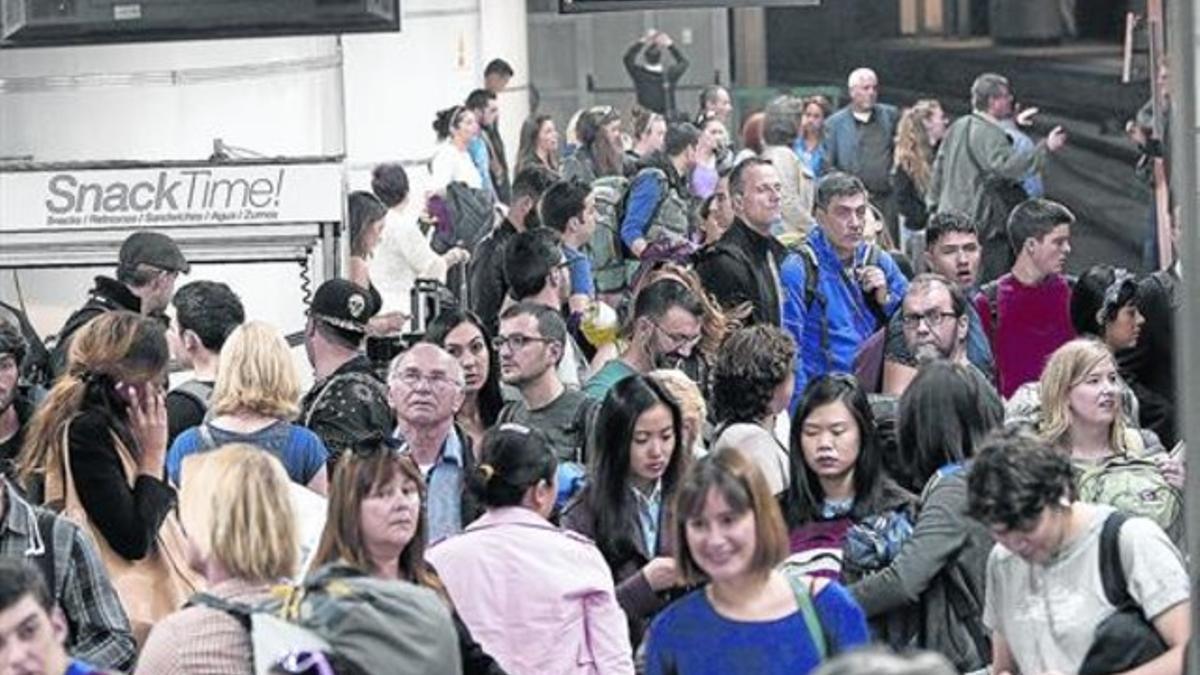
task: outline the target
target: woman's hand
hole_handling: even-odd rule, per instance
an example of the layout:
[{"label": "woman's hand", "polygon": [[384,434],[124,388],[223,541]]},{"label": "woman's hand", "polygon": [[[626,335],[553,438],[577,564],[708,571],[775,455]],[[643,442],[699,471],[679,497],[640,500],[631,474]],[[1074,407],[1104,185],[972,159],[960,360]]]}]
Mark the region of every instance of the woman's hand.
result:
[{"label": "woman's hand", "polygon": [[461,247],[455,247],[444,253],[443,258],[449,268],[459,264],[468,262],[471,257],[470,253],[465,249]]},{"label": "woman's hand", "polygon": [[1181,458],[1173,453],[1168,455],[1158,455],[1155,460],[1164,479],[1171,486],[1179,490],[1183,490],[1185,483],[1185,465]]},{"label": "woman's hand", "polygon": [[165,398],[161,388],[149,383],[138,385],[121,384],[125,389],[129,401],[128,410],[131,432],[138,447],[138,466],[139,472],[158,478],[162,477],[167,447],[168,427]]},{"label": "woman's hand", "polygon": [[642,572],[650,586],[656,592],[679,586],[680,580],[675,560],[673,558],[660,556],[651,560],[642,568]]}]

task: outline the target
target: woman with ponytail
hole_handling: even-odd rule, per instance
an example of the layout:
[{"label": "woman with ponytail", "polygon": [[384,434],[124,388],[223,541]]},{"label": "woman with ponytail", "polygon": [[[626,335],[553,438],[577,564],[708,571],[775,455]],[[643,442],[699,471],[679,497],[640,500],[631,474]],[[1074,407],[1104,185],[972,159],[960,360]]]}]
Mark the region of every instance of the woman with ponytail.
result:
[{"label": "woman with ponytail", "polygon": [[163,388],[169,351],[163,327],[156,320],[126,311],[105,312],[84,326],[71,341],[66,372],[57,382],[32,421],[19,460],[18,479],[27,486],[44,485],[43,502],[80,524],[95,540],[140,644],[155,621],[178,608],[198,587],[201,579],[187,566],[186,545],[173,509],[177,493],[163,480],[167,435],[167,422]]},{"label": "woman with ponytail", "polygon": [[426,557],[438,573],[460,615],[482,647],[509,673],[634,673],[626,617],[617,604],[612,575],[601,553],[587,538],[557,528],[547,520],[555,503],[557,461],[544,433],[514,424],[504,424],[485,434],[479,465],[469,478],[472,488],[488,511],[459,534],[431,547]]}]

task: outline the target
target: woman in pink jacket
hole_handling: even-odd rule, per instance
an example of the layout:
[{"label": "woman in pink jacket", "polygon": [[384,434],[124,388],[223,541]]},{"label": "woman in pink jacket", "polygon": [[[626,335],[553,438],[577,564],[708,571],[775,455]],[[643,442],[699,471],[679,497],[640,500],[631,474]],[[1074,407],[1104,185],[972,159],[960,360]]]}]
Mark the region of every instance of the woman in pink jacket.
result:
[{"label": "woman in pink jacket", "polygon": [[586,538],[553,526],[547,519],[556,501],[556,458],[542,432],[507,423],[485,434],[479,465],[469,481],[488,511],[460,534],[435,545],[427,554],[470,632],[507,672],[516,674],[569,673],[634,673],[626,618],[617,603],[611,574],[599,550]]}]

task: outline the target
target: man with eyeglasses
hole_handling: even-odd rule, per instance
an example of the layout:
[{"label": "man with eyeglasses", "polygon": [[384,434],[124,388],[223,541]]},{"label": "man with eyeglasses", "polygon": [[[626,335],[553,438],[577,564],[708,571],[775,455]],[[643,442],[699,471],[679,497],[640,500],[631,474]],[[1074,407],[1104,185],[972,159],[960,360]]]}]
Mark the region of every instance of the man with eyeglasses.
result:
[{"label": "man with eyeglasses", "polygon": [[653,282],[643,288],[633,300],[632,332],[620,357],[608,362],[585,384],[584,394],[598,402],[602,401],[612,387],[622,380],[636,374],[644,374],[656,369],[677,369],[692,356],[702,337],[703,306],[699,298],[679,280],[663,278]]},{"label": "man with eyeglasses", "polygon": [[[967,358],[967,345],[970,305],[962,291],[946,278],[938,274],[926,273],[917,276],[911,281],[898,315],[902,329],[903,339],[917,366],[934,360],[943,359],[962,365],[988,387],[993,388],[992,382]],[[899,390],[884,392],[897,396],[902,395],[912,379],[908,379]]]},{"label": "man with eyeglasses", "polygon": [[431,343],[419,343],[393,359],[388,372],[388,399],[396,418],[395,436],[405,441],[402,450],[409,454],[422,472],[427,486],[427,512],[429,541],[435,541],[457,533],[482,512],[466,487],[466,477],[474,468],[474,455],[469,437],[455,424],[454,417],[465,396],[463,374],[458,361],[440,347]]},{"label": "man with eyeglasses", "polygon": [[[977,291],[977,277],[980,265],[981,247],[974,222],[965,216],[951,211],[932,215],[926,228],[925,259],[929,271],[937,274],[968,298],[972,298]],[[882,377],[882,393],[899,396],[917,374],[918,359],[906,343],[901,313],[896,313],[889,324],[884,354]],[[965,315],[968,322],[968,331],[966,339],[966,357],[990,382],[994,376],[994,358],[979,316],[972,304],[968,303]]]},{"label": "man with eyeglasses", "polygon": [[168,235],[148,230],[140,230],[128,236],[121,245],[115,277],[97,276],[87,302],[70,316],[58,334],[57,341],[50,355],[50,364],[54,377],[60,375],[66,368],[70,339],[78,329],[100,314],[110,311],[127,310],[161,320],[165,330],[170,321],[164,312],[172,299],[178,274],[190,272],[190,266],[177,244]]},{"label": "man with eyeglasses", "polygon": [[556,366],[562,357],[567,334],[566,325],[558,312],[537,303],[521,302],[508,308],[501,314],[500,329],[493,346],[499,357],[502,381],[518,390],[520,398],[507,404],[498,417],[497,424],[512,422],[541,430],[547,437],[560,461],[586,463],[585,451],[593,414],[598,406],[580,391],[566,388],[558,377]]}]

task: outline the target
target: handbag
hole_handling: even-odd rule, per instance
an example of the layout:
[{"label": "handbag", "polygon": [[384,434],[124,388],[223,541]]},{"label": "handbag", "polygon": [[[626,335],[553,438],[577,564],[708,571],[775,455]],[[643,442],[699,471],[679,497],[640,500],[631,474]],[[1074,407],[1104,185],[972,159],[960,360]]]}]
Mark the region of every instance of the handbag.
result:
[{"label": "handbag", "polygon": [[[62,503],[62,515],[77,523],[93,540],[132,627],[133,634],[139,646],[143,646],[152,626],[159,620],[182,607],[191,596],[203,587],[203,579],[188,566],[187,559],[187,542],[175,511],[169,512],[164,518],[155,537],[153,548],[141,560],[128,560],[113,550],[102,533],[97,530],[79,498],[70,466],[69,423],[63,426],[60,471],[46,471],[45,500],[47,504]],[[126,478],[131,489],[137,476],[136,463],[131,452],[114,432],[112,438]]]},{"label": "handbag", "polygon": [[1102,583],[1106,598],[1117,608],[1116,612],[1097,625],[1092,644],[1085,656],[1079,671],[1080,675],[1102,675],[1126,671],[1146,663],[1166,652],[1168,646],[1128,592],[1127,581],[1120,557],[1119,532],[1127,516],[1119,511],[1115,511],[1105,519],[1100,540],[1100,567]]}]

